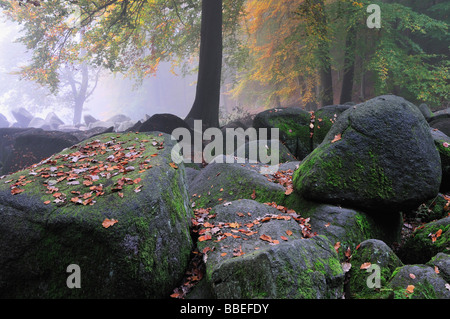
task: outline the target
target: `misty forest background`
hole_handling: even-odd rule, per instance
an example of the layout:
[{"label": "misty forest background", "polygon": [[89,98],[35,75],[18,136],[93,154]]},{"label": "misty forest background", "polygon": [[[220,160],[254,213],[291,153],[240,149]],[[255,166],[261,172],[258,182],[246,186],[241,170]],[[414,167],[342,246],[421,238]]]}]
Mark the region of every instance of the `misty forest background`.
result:
[{"label": "misty forest background", "polygon": [[[358,103],[378,95],[392,93],[416,103],[427,103],[433,111],[450,106],[450,67],[449,44],[450,3],[446,0],[401,0],[397,1],[309,0],[210,0],[222,6],[222,40],[220,56],[222,61],[219,110],[220,124],[247,114],[255,114],[265,108],[299,106],[311,111],[322,106],[352,101]],[[201,38],[202,0],[143,0],[49,1],[9,0],[0,2],[0,112],[13,124],[12,111],[22,106],[36,116],[44,117],[49,112],[55,112],[66,124],[79,126],[87,113],[103,121],[121,112],[135,121],[157,113],[171,113],[183,118],[187,116],[195,100]],[[381,29],[370,29],[366,25],[368,4],[378,4],[381,9]],[[218,20],[203,23],[208,28]]]}]

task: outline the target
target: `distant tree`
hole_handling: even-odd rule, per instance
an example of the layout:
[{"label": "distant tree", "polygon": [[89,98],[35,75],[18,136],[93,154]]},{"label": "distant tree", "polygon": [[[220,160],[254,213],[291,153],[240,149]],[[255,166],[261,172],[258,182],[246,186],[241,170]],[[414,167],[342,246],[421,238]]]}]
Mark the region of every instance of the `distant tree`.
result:
[{"label": "distant tree", "polygon": [[[83,109],[86,102],[92,95],[97,87],[100,75],[101,69],[90,66],[86,63],[84,63],[77,67],[71,65],[67,65],[59,71],[61,75],[59,76],[60,78],[61,87],[60,91],[65,91],[65,95],[72,101],[73,109],[74,110],[72,123],[75,125],[81,124]],[[70,88],[68,93],[66,88]]]}]

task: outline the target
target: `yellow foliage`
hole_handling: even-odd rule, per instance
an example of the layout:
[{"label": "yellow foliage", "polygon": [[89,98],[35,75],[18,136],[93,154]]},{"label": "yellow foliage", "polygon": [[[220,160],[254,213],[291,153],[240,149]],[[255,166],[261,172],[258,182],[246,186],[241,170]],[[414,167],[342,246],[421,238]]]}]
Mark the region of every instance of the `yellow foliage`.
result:
[{"label": "yellow foliage", "polygon": [[[320,39],[320,35],[313,41],[305,41],[300,44],[300,35],[304,30],[298,27],[302,24],[307,25],[301,16],[295,13],[305,0],[270,0],[266,1],[256,0],[247,0],[245,8],[246,13],[242,28],[247,31],[247,43],[251,60],[244,74],[239,80],[239,85],[231,91],[234,97],[241,97],[252,94],[251,90],[258,88],[266,97],[267,107],[274,101],[293,103],[303,105],[316,100],[315,87],[320,82],[313,52],[317,49],[317,39]],[[318,11],[323,8],[311,8]]]}]

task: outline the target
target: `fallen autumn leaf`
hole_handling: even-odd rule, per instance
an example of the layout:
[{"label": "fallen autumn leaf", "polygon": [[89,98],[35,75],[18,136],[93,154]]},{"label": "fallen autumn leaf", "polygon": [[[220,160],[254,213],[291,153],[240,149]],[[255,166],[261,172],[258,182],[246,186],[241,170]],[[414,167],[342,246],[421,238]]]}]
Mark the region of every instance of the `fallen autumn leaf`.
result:
[{"label": "fallen autumn leaf", "polygon": [[118,222],[118,220],[113,219],[109,219],[107,218],[102,222],[102,226],[105,228],[108,228],[112,226]]}]

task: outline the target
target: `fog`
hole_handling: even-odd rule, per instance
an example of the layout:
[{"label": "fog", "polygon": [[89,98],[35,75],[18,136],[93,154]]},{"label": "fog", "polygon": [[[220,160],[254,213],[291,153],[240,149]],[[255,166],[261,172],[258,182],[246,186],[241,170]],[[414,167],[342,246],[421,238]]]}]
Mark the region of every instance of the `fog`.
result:
[{"label": "fog", "polygon": [[[134,80],[125,78],[120,74],[114,75],[107,71],[103,71],[96,88],[92,95],[84,104],[83,115],[91,115],[96,119],[104,121],[118,114],[123,114],[136,121],[157,113],[171,113],[183,118],[188,114],[195,97],[195,83],[197,78],[195,74],[183,76],[181,71],[175,69],[176,76],[170,70],[172,66],[164,62],[159,65],[158,72],[143,81],[142,85],[137,86]],[[73,117],[73,102],[66,96],[61,95],[56,97],[51,95],[49,90],[30,81],[20,80],[20,76],[10,74],[29,61],[31,54],[26,52],[26,48],[23,44],[14,42],[16,38],[20,36],[20,26],[12,23],[0,21],[0,113],[4,115],[12,125],[16,121],[11,111],[23,107],[36,117],[45,118],[49,112],[53,112],[68,125],[72,125]]]}]

